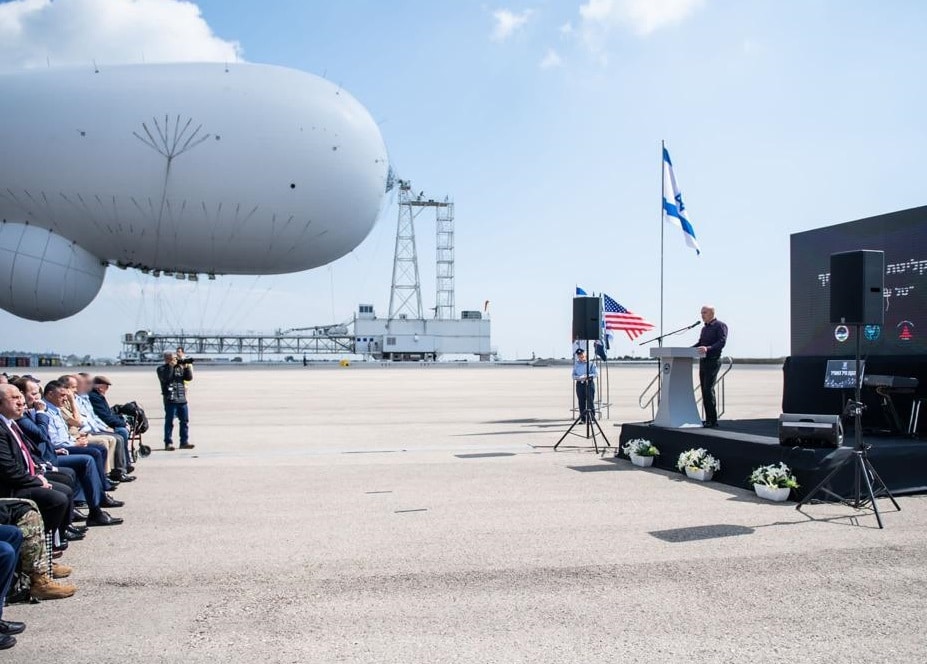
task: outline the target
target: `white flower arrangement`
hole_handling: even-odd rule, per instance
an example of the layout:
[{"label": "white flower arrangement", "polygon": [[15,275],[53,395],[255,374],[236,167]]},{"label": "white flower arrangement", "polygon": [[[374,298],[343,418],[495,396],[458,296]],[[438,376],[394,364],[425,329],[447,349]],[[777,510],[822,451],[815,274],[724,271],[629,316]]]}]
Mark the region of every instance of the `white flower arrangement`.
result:
[{"label": "white flower arrangement", "polygon": [[749,479],[750,484],[757,485],[762,485],[772,487],[797,489],[799,485],[790,468],[785,463],[781,462],[778,464],[774,464],[757,467],[752,473]]},{"label": "white flower arrangement", "polygon": [[680,454],[676,466],[681,471],[685,471],[686,468],[719,471],[721,466],[720,461],[714,457],[704,448],[688,450]]},{"label": "white flower arrangement", "polygon": [[630,440],[622,447],[622,451],[628,456],[632,455],[645,457],[648,456],[654,457],[660,454],[659,450],[648,440],[640,438],[636,439]]}]

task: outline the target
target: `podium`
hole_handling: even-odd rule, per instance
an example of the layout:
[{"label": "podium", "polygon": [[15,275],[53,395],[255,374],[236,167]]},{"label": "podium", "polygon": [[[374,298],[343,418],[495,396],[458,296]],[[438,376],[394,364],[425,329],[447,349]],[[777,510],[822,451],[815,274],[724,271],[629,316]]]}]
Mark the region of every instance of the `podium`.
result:
[{"label": "podium", "polygon": [[692,375],[694,359],[700,358],[699,352],[694,347],[659,347],[650,349],[650,356],[660,359],[661,388],[658,409],[652,425],[670,428],[695,427],[702,427],[702,419],[697,407],[693,389]]}]

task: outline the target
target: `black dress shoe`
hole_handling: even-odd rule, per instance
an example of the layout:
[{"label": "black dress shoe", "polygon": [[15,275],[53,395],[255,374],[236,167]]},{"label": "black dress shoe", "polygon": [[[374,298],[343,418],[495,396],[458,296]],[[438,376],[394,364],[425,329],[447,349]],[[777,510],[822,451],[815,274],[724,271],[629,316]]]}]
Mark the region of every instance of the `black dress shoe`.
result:
[{"label": "black dress shoe", "polygon": [[166,443],[164,448],[166,452],[167,451],[174,451],[176,448],[172,445],[174,444]]},{"label": "black dress shoe", "polygon": [[72,523],[68,528],[76,531],[83,534],[84,533],[88,530],[87,526],[83,525],[76,525]]},{"label": "black dress shoe", "polygon": [[75,530],[71,528],[67,528],[64,533],[64,539],[67,541],[77,541],[85,539],[85,534]]},{"label": "black dress shoe", "polygon": [[22,622],[6,621],[0,619],[0,635],[14,635],[22,633],[26,628],[26,624]]},{"label": "black dress shoe", "polygon": [[131,473],[135,470],[135,466],[130,464],[125,468],[126,473]]},{"label": "black dress shoe", "polygon": [[194,449],[196,445],[187,443],[183,443],[178,447],[181,449]]},{"label": "black dress shoe", "polygon": [[130,482],[136,480],[135,476],[129,475],[121,469],[113,469],[110,474],[109,477],[111,481],[122,482]]},{"label": "black dress shoe", "polygon": [[14,636],[2,636],[0,639],[0,650],[12,648],[16,644],[16,640]]},{"label": "black dress shoe", "polygon": [[104,494],[103,498],[100,502],[100,507],[111,508],[116,508],[124,506],[124,501],[117,500],[106,494]]},{"label": "black dress shoe", "polygon": [[113,517],[104,511],[100,510],[97,514],[92,514],[88,517],[87,524],[89,526],[108,526],[123,524],[123,519],[118,517]]},{"label": "black dress shoe", "polygon": [[77,510],[72,510],[71,521],[74,522],[81,522],[86,521],[87,515],[84,513]]}]

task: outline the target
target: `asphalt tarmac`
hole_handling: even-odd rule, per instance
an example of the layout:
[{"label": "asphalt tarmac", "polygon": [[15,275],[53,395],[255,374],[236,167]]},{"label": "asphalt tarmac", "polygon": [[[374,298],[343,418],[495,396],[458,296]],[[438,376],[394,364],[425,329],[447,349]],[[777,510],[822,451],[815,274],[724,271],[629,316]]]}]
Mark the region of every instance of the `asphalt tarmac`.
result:
[{"label": "asphalt tarmac", "polygon": [[[571,436],[556,453],[552,447],[572,421],[570,368],[420,366],[386,367],[197,367],[190,391],[193,451],[162,451],[162,409],[153,367],[107,369],[110,403],[139,400],[152,423],[143,441],[155,451],[137,464],[138,481],[118,487],[122,526],[94,529],[64,555],[79,591],[73,598],[5,608],[4,618],[28,623],[15,648],[0,654],[5,661],[130,662],[752,662],[927,662],[927,638],[922,627],[927,611],[927,496],[900,497],[901,513],[883,507],[884,531],[869,513],[838,505],[816,505],[798,513],[794,503],[761,502],[750,489],[686,480],[681,474],[633,467],[626,461],[595,455],[587,439]],[[729,374],[725,418],[775,417],[780,413],[782,368],[745,366]],[[636,403],[654,368],[613,366],[609,372],[610,416],[602,426],[614,446],[622,422],[650,418]],[[58,375],[41,369],[43,381]]]}]

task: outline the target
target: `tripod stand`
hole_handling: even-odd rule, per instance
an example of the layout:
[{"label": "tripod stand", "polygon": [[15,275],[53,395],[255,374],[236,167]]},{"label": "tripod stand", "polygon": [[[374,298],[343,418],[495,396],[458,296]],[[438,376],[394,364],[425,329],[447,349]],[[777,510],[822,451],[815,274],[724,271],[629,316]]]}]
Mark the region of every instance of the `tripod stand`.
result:
[{"label": "tripod stand", "polygon": [[[837,502],[850,506],[858,510],[871,505],[880,529],[884,528],[876,500],[879,496],[888,496],[897,511],[901,509],[873,466],[868,456],[868,450],[872,447],[862,441],[862,427],[861,422],[862,410],[866,407],[861,403],[860,346],[860,324],[855,324],[856,338],[856,363],[854,399],[847,402],[844,412],[845,416],[853,415],[854,421],[855,444],[853,451],[837,464],[816,487],[809,492],[796,506],[797,510],[812,501],[820,491]],[[852,465],[855,471],[853,499],[847,499],[834,492],[830,487],[831,480],[847,465]],[[862,492],[865,485],[865,494]]]},{"label": "tripod stand", "polygon": [[586,359],[586,365],[585,376],[581,381],[584,394],[579,403],[579,413],[577,417],[552,449],[556,451],[565,438],[569,435],[580,422],[585,422],[585,439],[592,438],[594,450],[598,455],[599,451],[596,436],[596,429],[606,445],[602,449],[603,454],[607,448],[611,447],[596,417],[594,401],[591,397],[588,388],[595,377],[590,374],[589,353],[589,340],[585,341],[586,348],[584,352]]}]

